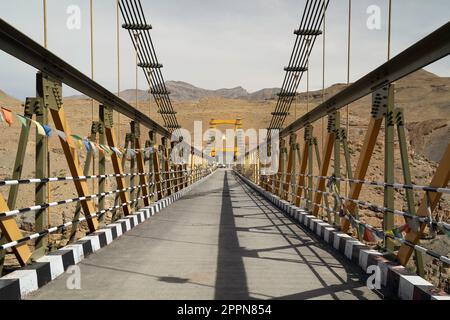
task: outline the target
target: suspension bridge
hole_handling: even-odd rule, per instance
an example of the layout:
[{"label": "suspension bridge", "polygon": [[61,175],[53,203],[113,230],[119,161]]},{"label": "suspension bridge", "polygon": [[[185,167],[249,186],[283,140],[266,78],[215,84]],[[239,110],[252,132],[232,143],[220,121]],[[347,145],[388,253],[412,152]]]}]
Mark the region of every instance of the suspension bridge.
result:
[{"label": "suspension bridge", "polygon": [[[148,22],[140,0],[118,0],[117,5],[117,22],[128,34],[136,53],[136,68],[144,74],[161,120],[152,119],[149,113],[127,102],[47,49],[46,39],[42,45],[0,18],[0,50],[35,69],[36,96],[24,98],[23,113],[16,113],[6,106],[1,106],[2,131],[19,124],[20,132],[17,148],[7,151],[15,160],[10,174],[0,181],[0,225],[2,237],[0,247],[0,299],[224,299],[449,300],[449,283],[430,278],[429,265],[438,265],[440,274],[448,274],[450,259],[448,253],[428,247],[428,239],[445,244],[450,233],[449,217],[443,214],[442,203],[450,192],[450,145],[448,140],[441,160],[433,169],[427,185],[416,185],[412,177],[404,110],[396,107],[395,82],[448,56],[450,52],[450,23],[445,24],[394,57],[390,56],[390,35],[387,61],[329,98],[322,90],[322,102],[287,124],[302,79],[308,75],[311,50],[320,38],[325,42],[328,0],[307,0],[298,27],[294,32],[295,41],[265,139],[266,144],[247,148],[239,115],[233,120],[210,120],[211,130],[220,125],[233,125],[239,133],[233,138],[232,149],[218,147],[211,134],[204,149],[186,142],[166,85],[151,35],[152,27]],[[67,119],[62,89],[64,84],[91,98],[92,123],[90,132],[80,132],[78,126]],[[368,97],[369,101],[364,133],[358,153],[352,157],[349,139],[349,105]],[[49,144],[55,138],[70,176],[52,175]],[[379,141],[384,167],[379,169],[384,181],[371,180],[367,173]],[[76,197],[63,199],[51,192],[53,186],[60,184],[64,188],[73,187]],[[382,204],[363,198],[364,190],[372,188],[381,192]],[[24,206],[20,192],[26,187],[33,187],[33,206]],[[217,168],[224,151],[233,153],[232,168]],[[34,160],[34,177],[26,177],[23,173],[30,157]],[[372,213],[380,219],[381,225],[372,226],[365,213]],[[61,225],[51,219],[50,211],[63,215]],[[395,175],[397,153],[400,160],[401,179]],[[126,121],[130,124],[127,132],[122,132],[120,124]],[[31,142],[35,146],[32,155],[26,149]],[[46,6],[44,1],[44,26],[46,30]]]}]

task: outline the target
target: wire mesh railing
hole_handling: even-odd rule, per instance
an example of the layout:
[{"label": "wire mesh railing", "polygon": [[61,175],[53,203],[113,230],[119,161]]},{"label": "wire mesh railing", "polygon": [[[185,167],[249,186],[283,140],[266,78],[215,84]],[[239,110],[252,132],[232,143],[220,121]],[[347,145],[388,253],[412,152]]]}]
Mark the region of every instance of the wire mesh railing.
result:
[{"label": "wire mesh railing", "polygon": [[[189,185],[193,184],[210,174],[213,170],[206,168],[199,168],[191,170],[175,170],[156,172],[129,173],[119,174],[100,175],[77,177],[65,177],[38,179],[4,180],[0,182],[0,186],[5,187],[17,184],[25,184],[47,182],[55,182],[70,181],[76,179],[86,180],[90,179],[139,176],[152,177],[166,173],[174,175],[173,177],[169,178],[128,187],[120,189],[116,189],[87,196],[61,200],[49,203],[45,203],[29,207],[16,209],[4,212],[0,212],[0,221],[10,217],[15,217],[22,214],[27,214],[51,207],[55,207],[67,204],[97,199],[104,197],[116,195],[120,193],[129,192],[133,190],[139,190],[160,184],[161,188],[146,195],[139,196],[116,205],[112,205],[107,208],[97,211],[91,214],[68,221],[64,221],[64,223],[46,228],[15,240],[0,244],[0,250],[8,250],[37,239],[58,233],[73,232],[71,228],[80,226],[79,224],[95,218],[100,218],[108,213],[122,208],[128,205],[138,203],[145,199],[162,199],[169,194],[169,190],[173,193],[177,190],[181,190]],[[109,223],[105,223],[105,226],[120,219],[120,214],[113,219],[110,219]],[[83,234],[90,231],[84,230]]]}]

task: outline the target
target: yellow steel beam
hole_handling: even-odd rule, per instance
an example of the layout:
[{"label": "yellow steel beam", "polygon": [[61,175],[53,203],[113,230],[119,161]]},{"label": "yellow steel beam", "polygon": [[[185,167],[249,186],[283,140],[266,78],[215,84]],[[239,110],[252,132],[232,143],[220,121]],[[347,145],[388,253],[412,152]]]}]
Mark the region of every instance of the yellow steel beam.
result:
[{"label": "yellow steel beam", "polygon": [[291,183],[292,175],[292,169],[295,158],[295,151],[296,153],[295,147],[295,143],[296,143],[291,136],[290,141],[290,145],[288,159],[288,163],[285,177],[284,184],[282,189],[283,191],[282,198],[287,201],[289,197],[289,191]]},{"label": "yellow steel beam", "polygon": [[[124,171],[123,170],[122,163],[118,155],[114,152],[111,156],[111,159],[113,167],[114,173],[117,174],[116,181],[118,189],[123,189],[127,188],[127,184],[125,178],[122,176]],[[124,191],[119,193],[119,196],[122,204],[127,204],[123,208],[124,215],[131,215],[132,211],[128,203],[129,201],[129,197],[127,192]],[[106,126],[105,130],[105,134],[109,147],[116,147],[116,141],[114,129]],[[122,157],[126,157],[125,153]]]},{"label": "yellow steel beam", "polygon": [[[321,164],[320,172],[320,176],[324,177],[327,176],[332,153],[335,143],[336,139],[336,135],[333,131],[327,134],[326,141],[323,152],[323,160]],[[320,205],[322,201],[323,193],[322,193],[325,189],[326,179],[320,178],[315,196],[314,203]],[[320,207],[318,206],[314,206],[313,211],[313,216],[318,216]]]},{"label": "yellow steel beam", "polygon": [[218,150],[216,149],[213,151],[217,152],[221,152],[219,151],[226,152],[234,152],[236,153],[240,150],[237,147],[235,148],[223,148]]},{"label": "yellow steel beam", "polygon": [[[0,227],[3,234],[7,241],[10,242],[18,240],[24,237],[18,226],[16,221],[14,217],[10,217],[0,221]],[[26,242],[24,242],[12,248],[13,251],[20,264],[23,266],[27,263],[30,258],[32,254]],[[7,204],[1,193],[0,194],[0,212],[6,212],[11,211]]]},{"label": "yellow steel beam", "polygon": [[[448,144],[447,149],[433,178],[430,186],[436,188],[446,188],[450,180],[450,144]],[[419,230],[412,230],[405,235],[405,240],[416,245],[419,241],[421,236],[425,230],[426,224],[422,223]],[[404,244],[400,248],[397,256],[399,261],[402,265],[406,265],[410,258],[414,249]],[[429,198],[431,211],[433,212],[436,208],[443,193],[430,193]],[[416,214],[421,217],[428,217],[429,214],[427,206],[427,197],[425,195]]]},{"label": "yellow steel beam", "polygon": [[[299,177],[298,176],[297,190],[296,194],[295,205],[300,208],[302,192],[305,185],[305,176],[307,168],[309,155],[309,141],[304,140],[304,146],[300,168]],[[312,133],[312,128],[311,131]]]},{"label": "yellow steel beam", "polygon": [[153,165],[155,178],[156,190],[157,194],[156,195],[156,200],[159,200],[163,198],[162,191],[162,182],[161,175],[160,156],[159,151],[157,148],[153,155]]},{"label": "yellow steel beam", "polygon": [[280,140],[280,148],[278,164],[278,171],[276,175],[275,176],[275,183],[274,190],[271,192],[277,195],[279,194],[281,184],[281,180],[283,173],[283,165],[282,164],[284,160],[284,153],[283,151],[285,147],[285,142],[284,140]]},{"label": "yellow steel beam", "polygon": [[[364,180],[368,169],[369,165],[380,130],[381,126],[383,122],[383,118],[375,119],[377,118],[371,118],[368,129],[357,166],[355,173],[354,180]],[[349,198],[355,200],[359,198],[362,187],[362,184],[350,183],[350,187]],[[354,215],[356,207],[356,203],[350,201],[346,201],[346,207],[350,214]],[[350,221],[342,217],[341,222],[341,227],[343,232],[347,232],[350,226]]]},{"label": "yellow steel beam", "polygon": [[[83,176],[83,171],[80,166],[77,151],[72,142],[70,129],[66,121],[63,105],[58,109],[50,109],[50,110],[56,129],[64,133],[66,137],[66,139],[59,138],[62,147],[71,173],[73,177],[78,177]],[[82,200],[81,204],[84,214],[88,219],[86,220],[90,231],[93,232],[98,229],[98,221],[97,217],[90,217],[95,211],[93,200]],[[73,180],[79,197],[85,197],[90,195],[89,192],[86,180]]]},{"label": "yellow steel beam", "polygon": [[[135,148],[140,151],[136,153],[138,172],[142,174],[143,173],[145,172],[144,154],[142,150],[141,152],[141,146],[139,137],[135,137]],[[140,184],[144,186],[141,188],[142,192],[142,196],[144,197],[143,201],[145,206],[149,206],[150,204],[149,193],[149,189],[147,181],[148,181],[147,176],[143,175],[140,175],[139,178]]]},{"label": "yellow steel beam", "polygon": [[227,125],[231,125],[238,126],[242,125],[242,121],[241,119],[229,120],[220,120],[212,119],[210,122],[210,126]]}]

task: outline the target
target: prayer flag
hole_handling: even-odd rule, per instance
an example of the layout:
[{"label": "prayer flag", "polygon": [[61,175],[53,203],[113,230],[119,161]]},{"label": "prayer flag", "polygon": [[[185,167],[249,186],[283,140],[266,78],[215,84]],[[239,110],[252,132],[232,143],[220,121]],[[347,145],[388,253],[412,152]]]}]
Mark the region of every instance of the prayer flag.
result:
[{"label": "prayer flag", "polygon": [[406,224],[405,224],[402,226],[398,228],[400,233],[404,232],[409,233],[411,230],[408,223]]},{"label": "prayer flag", "polygon": [[42,125],[38,122],[34,120],[30,120],[36,125],[38,135],[42,136],[46,136],[46,134],[45,130]]},{"label": "prayer flag", "polygon": [[403,235],[401,231],[400,232],[400,228],[396,228],[392,230],[393,233],[396,238],[403,239]]},{"label": "prayer flag", "polygon": [[12,113],[11,110],[7,109],[2,107],[1,109],[1,113],[2,111],[4,121],[11,127],[11,126],[13,123]]},{"label": "prayer flag", "polygon": [[384,234],[382,230],[376,230],[375,229],[374,234],[378,239],[384,239]]},{"label": "prayer flag", "polygon": [[74,135],[71,135],[72,138],[79,141],[82,140],[83,140],[80,136],[76,135],[72,134]]},{"label": "prayer flag", "polygon": [[28,127],[28,122],[30,119],[23,116],[17,114],[16,116],[20,122],[21,122],[23,127]]},{"label": "prayer flag", "polygon": [[67,142],[67,138],[66,134],[62,131],[58,130],[56,130],[56,135],[57,133],[58,137],[62,139],[62,140]]},{"label": "prayer flag", "polygon": [[100,145],[96,143],[97,144],[95,144],[98,149],[101,153],[104,153],[105,152],[103,148],[101,148],[101,145]]},{"label": "prayer flag", "polygon": [[359,237],[363,237],[366,229],[367,229],[365,225],[363,224],[359,224],[358,228],[359,236]]},{"label": "prayer flag", "polygon": [[45,133],[47,137],[51,137],[52,135],[52,129],[47,125],[43,125],[43,127],[45,131]]},{"label": "prayer flag", "polygon": [[376,242],[376,241],[375,237],[373,233],[370,229],[366,228],[365,229],[363,235],[363,240],[369,242],[369,243],[373,243]]},{"label": "prayer flag", "polygon": [[94,152],[96,155],[98,152],[97,148],[96,146],[93,142],[89,141],[90,146],[91,148]]},{"label": "prayer flag", "polygon": [[89,141],[90,140],[85,139],[84,138],[83,143],[85,147],[87,152],[89,152],[91,148]]}]

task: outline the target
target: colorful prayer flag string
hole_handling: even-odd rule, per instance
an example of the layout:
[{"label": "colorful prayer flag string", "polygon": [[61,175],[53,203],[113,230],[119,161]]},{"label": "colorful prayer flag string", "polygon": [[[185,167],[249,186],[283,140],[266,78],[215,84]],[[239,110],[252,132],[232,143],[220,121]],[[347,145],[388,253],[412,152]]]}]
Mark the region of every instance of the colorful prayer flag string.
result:
[{"label": "colorful prayer flag string", "polygon": [[67,136],[65,132],[57,129],[52,129],[49,125],[40,123],[30,118],[17,114],[13,114],[11,110],[1,107],[0,111],[0,122],[6,122],[11,127],[14,122],[12,117],[15,116],[23,127],[29,127],[30,123],[32,123],[36,126],[37,134],[43,136],[52,137],[54,131],[61,140],[62,140],[68,143],[71,147],[81,149],[86,149],[86,151],[92,151],[97,154],[99,151],[110,156],[114,154],[121,158],[125,154],[133,158],[140,153],[147,156],[156,151],[156,147],[151,147],[140,149],[135,149],[115,147],[111,147],[107,145],[104,145],[93,142],[86,138],[82,138],[81,136],[74,134]]}]

